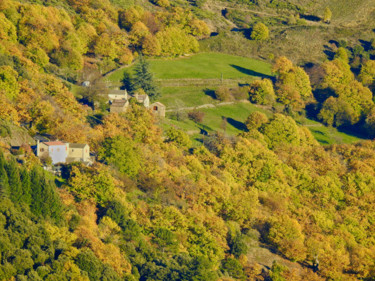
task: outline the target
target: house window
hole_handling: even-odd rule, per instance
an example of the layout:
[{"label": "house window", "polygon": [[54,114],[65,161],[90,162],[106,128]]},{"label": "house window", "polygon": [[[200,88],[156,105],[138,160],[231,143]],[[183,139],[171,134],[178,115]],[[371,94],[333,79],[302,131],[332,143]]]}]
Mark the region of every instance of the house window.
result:
[{"label": "house window", "polygon": [[44,152],[44,148],[40,148],[40,152]]},{"label": "house window", "polygon": [[72,149],[72,152],[74,152],[74,149]]},{"label": "house window", "polygon": [[153,110],[157,111],[159,109],[157,108],[159,107],[155,106],[154,105]]}]

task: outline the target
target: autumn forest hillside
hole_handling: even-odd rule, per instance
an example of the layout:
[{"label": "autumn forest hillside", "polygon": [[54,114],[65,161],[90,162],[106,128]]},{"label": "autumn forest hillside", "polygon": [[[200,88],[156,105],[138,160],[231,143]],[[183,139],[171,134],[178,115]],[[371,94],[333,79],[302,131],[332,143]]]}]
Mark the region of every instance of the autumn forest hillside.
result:
[{"label": "autumn forest hillside", "polygon": [[[0,0],[0,281],[81,280],[126,281],[179,280],[210,281],[251,280],[266,281],[375,280],[375,142],[375,106],[373,97],[375,82],[374,8],[371,0],[324,1],[244,0],[151,0]],[[54,173],[50,158],[36,157],[34,149],[37,139],[57,140],[90,146],[92,165],[76,162],[64,164]],[[167,104],[166,118],[159,118],[132,97],[125,112],[111,114],[108,93],[118,87],[134,96],[147,94],[152,101],[162,101]],[[347,136],[351,144],[334,137],[325,143],[319,135],[328,131]],[[179,105],[177,99],[189,101],[189,106]],[[198,108],[205,102],[212,103],[212,107]]]}]

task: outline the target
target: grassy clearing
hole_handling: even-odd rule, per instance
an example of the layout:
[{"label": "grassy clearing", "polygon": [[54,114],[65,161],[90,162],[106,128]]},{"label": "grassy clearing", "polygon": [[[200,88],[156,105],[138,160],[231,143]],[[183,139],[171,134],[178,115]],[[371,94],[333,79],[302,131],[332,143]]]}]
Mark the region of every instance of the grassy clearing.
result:
[{"label": "grassy clearing", "polygon": [[[254,111],[260,111],[271,117],[273,112],[261,108],[251,103],[237,103],[232,105],[219,106],[212,108],[201,109],[205,114],[204,120],[201,124],[197,124],[188,119],[182,121],[178,121],[170,119],[165,119],[161,125],[165,129],[171,126],[176,127],[192,135],[192,139],[197,139],[197,135],[202,129],[210,133],[216,131],[224,132],[223,121],[223,117],[227,120],[225,128],[225,133],[229,136],[233,136],[245,130],[244,120]],[[353,143],[361,140],[362,139],[339,131],[335,128],[329,128],[314,120],[305,119],[297,124],[301,126],[306,126],[312,133],[318,142],[323,145],[328,145],[336,143]]]},{"label": "grassy clearing", "polygon": [[203,125],[207,126],[207,129],[211,129],[211,131],[223,131],[223,127],[224,123],[223,118],[226,118],[226,126],[225,132],[229,135],[235,135],[246,129],[245,125],[243,123],[250,114],[255,111],[260,111],[268,115],[271,115],[271,113],[260,108],[250,103],[239,103],[231,105],[220,106],[213,108],[201,109],[205,114]]},{"label": "grassy clearing", "polygon": [[201,53],[188,58],[184,58],[173,60],[156,60],[151,62],[151,68],[154,73],[156,73],[156,78],[163,79],[194,78],[204,79],[215,78],[221,78],[221,74],[223,74],[223,78],[227,79],[240,78],[248,78],[249,76],[262,77],[271,75],[271,68],[269,64],[258,60],[236,56],[217,53]]},{"label": "grassy clearing", "polygon": [[[193,107],[205,104],[216,104],[219,102],[213,98],[213,91],[219,85],[215,79],[221,80],[221,73],[223,73],[223,81],[225,85],[232,86],[241,81],[245,82],[262,77],[266,77],[272,74],[270,65],[262,61],[231,55],[216,53],[202,53],[187,58],[171,59],[160,59],[150,60],[151,69],[155,74],[162,92],[162,96],[159,101],[165,104],[168,109],[188,107]],[[201,109],[205,114],[202,124],[197,124],[189,120],[178,121],[167,118],[161,122],[161,126],[165,129],[171,126],[175,126],[190,134],[195,141],[198,137],[202,129],[208,132],[219,131],[223,131],[225,127],[225,133],[230,136],[236,135],[245,129],[244,122],[251,112],[256,111],[261,111],[271,117],[272,113],[268,111],[249,103],[238,103],[218,107]],[[306,125],[321,144],[326,145],[334,143],[352,143],[361,139],[341,132],[334,128],[328,128],[317,122],[310,120],[304,120],[300,125]],[[125,68],[113,73],[109,78],[112,82],[117,82],[122,79],[124,71],[131,71],[132,68]],[[224,117],[227,121],[225,126],[223,122]]]},{"label": "grassy clearing", "polygon": [[190,120],[177,121],[169,119],[165,119],[163,123],[163,127],[166,128],[170,126],[174,126],[192,135],[199,133],[202,129],[210,133],[216,131],[224,131],[223,122],[223,118],[226,118],[225,133],[230,136],[236,135],[245,129],[244,122],[249,115],[251,113],[255,111],[261,111],[269,116],[273,114],[271,112],[260,108],[250,103],[237,103],[235,104],[227,105],[210,108],[201,109],[205,114],[202,124],[197,124]]},{"label": "grassy clearing", "polygon": [[306,119],[302,121],[304,122],[298,122],[300,126],[301,125],[307,126],[317,141],[323,145],[329,145],[335,143],[339,144],[342,143],[353,143],[361,140],[361,138],[341,132],[335,128],[331,127],[327,127],[318,122],[313,120]]},{"label": "grassy clearing", "polygon": [[214,91],[205,87],[162,87],[161,91],[162,95],[159,101],[166,105],[169,109],[173,108],[186,107],[191,107],[198,106],[204,104],[213,104],[219,102],[212,97],[213,92]]},{"label": "grassy clearing", "polygon": [[[158,59],[150,60],[151,71],[155,74],[155,79],[184,79],[188,78],[209,79],[221,79],[223,74],[223,79],[232,79],[258,77],[267,77],[272,75],[270,64],[259,60],[224,54],[216,53],[202,53],[188,57],[173,59]],[[125,72],[133,69],[131,67],[121,69],[115,72],[108,77],[108,81],[115,82],[121,81]]]}]

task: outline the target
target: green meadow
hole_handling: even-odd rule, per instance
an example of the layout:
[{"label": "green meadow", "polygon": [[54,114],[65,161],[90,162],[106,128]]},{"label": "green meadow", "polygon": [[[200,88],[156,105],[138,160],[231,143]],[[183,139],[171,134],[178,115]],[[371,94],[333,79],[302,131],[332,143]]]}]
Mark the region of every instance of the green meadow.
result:
[{"label": "green meadow", "polygon": [[[255,77],[267,77],[272,75],[271,66],[269,63],[254,59],[231,55],[216,53],[201,53],[192,56],[173,59],[154,59],[150,60],[151,71],[154,73],[156,79],[185,79],[189,78],[208,79],[236,79],[241,78],[243,79]],[[121,69],[111,74],[108,78],[109,81],[116,82],[121,81],[126,71],[132,70],[132,67]]]},{"label": "green meadow", "polygon": [[[267,115],[272,117],[272,112],[250,103],[237,102],[233,104],[217,106],[219,102],[214,97],[214,90],[221,85],[232,87],[242,83],[248,83],[256,79],[267,77],[272,77],[271,65],[266,62],[249,58],[219,53],[202,53],[191,56],[173,59],[149,59],[150,66],[162,94],[159,101],[166,105],[168,110],[180,110],[184,108],[191,108],[206,104],[214,105],[214,107],[199,109],[205,113],[202,124],[197,124],[186,118],[178,121],[172,119],[173,112],[168,112],[167,117],[161,124],[165,129],[172,126],[182,129],[195,139],[199,137],[199,133],[203,130],[208,132],[221,131],[230,136],[236,135],[245,129],[244,122],[250,113],[256,111],[261,111]],[[317,140],[324,145],[335,143],[351,143],[360,140],[360,138],[340,132],[335,128],[329,128],[316,121],[305,119],[300,125],[307,126]],[[118,70],[111,74],[107,79],[112,82],[120,82],[124,76],[124,72],[132,72],[132,66]]]}]

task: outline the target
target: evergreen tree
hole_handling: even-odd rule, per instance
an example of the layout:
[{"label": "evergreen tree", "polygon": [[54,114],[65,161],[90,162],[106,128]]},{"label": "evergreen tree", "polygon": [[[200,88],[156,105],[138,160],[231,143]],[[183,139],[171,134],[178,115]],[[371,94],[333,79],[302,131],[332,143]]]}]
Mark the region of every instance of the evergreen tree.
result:
[{"label": "evergreen tree", "polygon": [[0,167],[0,198],[7,195],[8,190],[9,188],[8,181],[8,177],[7,177],[5,169],[2,167]]},{"label": "evergreen tree", "polygon": [[0,197],[6,196],[8,194],[9,186],[8,181],[8,177],[4,167],[5,165],[5,160],[3,155],[0,151]]},{"label": "evergreen tree", "polygon": [[41,182],[41,190],[42,192],[40,197],[41,199],[41,203],[40,207],[41,213],[44,217],[49,217],[58,220],[60,219],[61,205],[61,203],[58,195],[56,191],[55,192],[56,186],[53,181],[51,181],[47,179],[44,174],[44,176]]},{"label": "evergreen tree", "polygon": [[31,195],[32,193],[31,211],[36,215],[41,215],[42,213],[41,209],[40,209],[42,198],[41,199],[42,190],[40,182],[41,182],[41,175],[40,170],[36,167],[35,166],[31,172]]},{"label": "evergreen tree", "polygon": [[60,219],[61,205],[57,192],[55,191],[56,187],[54,183],[47,179],[43,171],[35,167],[31,172],[31,192],[32,196],[31,209],[35,215],[45,217],[49,217],[58,220]]},{"label": "evergreen tree", "polygon": [[149,64],[141,55],[138,62],[135,66],[135,70],[134,68],[135,73],[134,78],[132,84],[132,88],[134,91],[140,89],[140,88],[144,90],[149,96],[151,101],[153,101],[157,99],[160,95],[160,94],[159,90],[155,84],[152,73],[150,72],[149,68]]},{"label": "evergreen tree", "polygon": [[17,163],[13,160],[11,161],[10,161],[6,164],[5,168],[7,172],[9,185],[10,198],[15,204],[20,202],[22,195],[22,185],[20,180],[20,176],[18,170]]},{"label": "evergreen tree", "polygon": [[28,205],[32,204],[31,203],[31,180],[29,172],[25,169],[22,169],[20,172],[20,176],[22,184],[22,191],[23,189],[21,201]]}]

